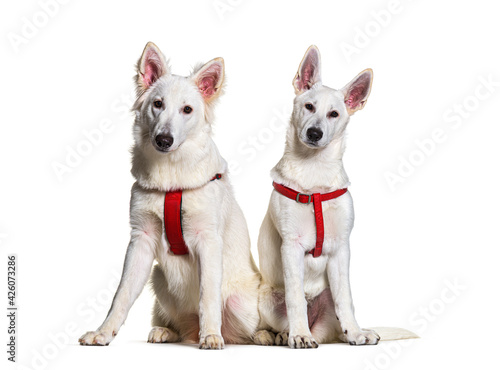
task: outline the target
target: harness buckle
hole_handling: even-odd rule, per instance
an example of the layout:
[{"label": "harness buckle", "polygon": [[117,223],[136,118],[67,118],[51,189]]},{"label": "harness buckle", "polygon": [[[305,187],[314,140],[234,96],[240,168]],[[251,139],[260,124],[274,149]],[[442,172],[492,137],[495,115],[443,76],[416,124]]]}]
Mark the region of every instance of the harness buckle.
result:
[{"label": "harness buckle", "polygon": [[296,197],[296,202],[301,203],[299,199],[301,194],[302,195],[309,197],[308,198],[308,199],[307,203],[302,203],[305,204],[310,204],[312,199],[312,195],[303,193],[298,193]]}]

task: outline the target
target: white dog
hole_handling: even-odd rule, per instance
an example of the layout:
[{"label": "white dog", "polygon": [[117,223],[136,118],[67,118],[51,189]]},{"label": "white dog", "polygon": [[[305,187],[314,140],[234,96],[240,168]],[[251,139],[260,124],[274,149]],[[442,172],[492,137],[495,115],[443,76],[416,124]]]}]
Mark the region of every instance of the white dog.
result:
[{"label": "white dog", "polygon": [[108,345],[118,332],[134,302],[142,290],[150,275],[154,260],[158,262],[151,275],[152,286],[156,297],[149,342],[198,342],[201,349],[222,349],[225,343],[252,343],[259,322],[258,305],[258,290],[260,276],[250,252],[250,241],[244,216],[235,200],[227,174],[227,166],[211,137],[214,103],[222,91],[224,79],[224,64],[222,58],[217,58],[198,68],[188,78],[171,74],[163,53],[152,43],[148,43],[137,65],[137,87],[138,97],[133,109],[136,113],[132,173],[137,181],[132,188],[130,205],[131,239],[126,255],[122,278],[106,319],[96,331],[84,334],[79,341],[85,345]]},{"label": "white dog", "polygon": [[[322,85],[319,49],[312,45],[306,52],[293,82],[296,94],[291,121],[287,134],[284,155],[271,172],[276,187],[271,196],[269,207],[260,230],[258,245],[262,278],[259,307],[262,321],[261,328],[277,333],[275,342],[280,345],[287,344],[293,348],[315,348],[320,343],[343,341],[353,345],[377,344],[380,338],[375,331],[361,329],[355,319],[349,281],[349,237],[353,226],[354,216],[352,198],[346,189],[349,183],[342,161],[345,145],[345,130],[351,116],[364,107],[370,94],[373,75],[371,68],[363,71],[340,91]],[[258,337],[265,336],[266,332],[260,331]]]}]

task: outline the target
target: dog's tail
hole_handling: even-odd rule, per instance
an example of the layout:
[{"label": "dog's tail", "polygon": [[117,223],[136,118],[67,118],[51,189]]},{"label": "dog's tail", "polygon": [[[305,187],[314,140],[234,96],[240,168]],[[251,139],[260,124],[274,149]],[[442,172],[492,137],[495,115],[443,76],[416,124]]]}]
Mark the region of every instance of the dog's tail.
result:
[{"label": "dog's tail", "polygon": [[419,338],[418,335],[406,329],[401,328],[389,327],[371,327],[370,329],[374,330],[380,337],[382,341],[397,340],[406,339],[412,339]]}]

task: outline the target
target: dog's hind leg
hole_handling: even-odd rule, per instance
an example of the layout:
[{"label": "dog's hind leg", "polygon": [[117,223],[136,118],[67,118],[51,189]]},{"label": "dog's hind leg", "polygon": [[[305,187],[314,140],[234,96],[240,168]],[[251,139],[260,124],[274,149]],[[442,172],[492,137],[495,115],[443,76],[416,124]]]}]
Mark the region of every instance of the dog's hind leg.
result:
[{"label": "dog's hind leg", "polygon": [[289,331],[287,330],[281,332],[276,334],[275,340],[275,344],[279,346],[286,346],[288,345],[288,341]]},{"label": "dog's hind leg", "polygon": [[148,343],[172,343],[179,342],[181,338],[178,333],[177,333],[171,329],[166,327],[154,326],[151,330],[148,337]]},{"label": "dog's hind leg", "polygon": [[168,327],[168,325],[165,321],[161,316],[160,312],[161,308],[157,300],[155,300],[152,322],[152,328],[149,334],[148,339],[148,343],[170,343],[179,342],[181,339],[180,335],[172,329]]},{"label": "dog's hind leg", "polygon": [[254,343],[258,345],[270,345],[274,344],[279,345],[288,345],[288,322],[286,314],[286,307],[285,303],[284,292],[276,291],[268,284],[262,283],[259,288],[259,306],[260,322],[257,331],[254,336]]},{"label": "dog's hind leg", "polygon": [[275,342],[275,335],[273,332],[266,330],[260,330],[255,333],[254,338],[254,343],[258,345],[270,346],[274,344]]},{"label": "dog's hind leg", "polygon": [[[253,290],[250,284],[246,286],[251,289],[247,292],[236,292],[227,298],[224,305],[222,315],[222,334],[225,343],[238,344],[250,344],[255,342],[256,331],[259,323],[257,286],[258,287],[258,280],[254,282]],[[264,340],[263,333],[258,335],[261,340]]]},{"label": "dog's hind leg", "polygon": [[339,337],[342,333],[338,319],[336,317],[334,303],[332,299],[330,288],[328,288],[308,303],[308,319],[311,332],[318,343],[331,343],[340,341]]}]

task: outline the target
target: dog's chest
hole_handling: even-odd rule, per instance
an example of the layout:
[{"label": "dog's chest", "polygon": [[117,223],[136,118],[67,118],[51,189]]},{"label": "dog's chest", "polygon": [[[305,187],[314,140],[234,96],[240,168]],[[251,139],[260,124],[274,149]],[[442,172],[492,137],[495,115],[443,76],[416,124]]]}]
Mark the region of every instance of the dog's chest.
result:
[{"label": "dog's chest", "polygon": [[[166,233],[166,229],[175,226],[171,224],[171,219],[176,219],[180,220],[182,238],[188,247],[190,253],[196,253],[194,240],[218,223],[218,208],[223,203],[219,200],[220,192],[216,190],[215,184],[211,184],[199,189],[189,190],[182,192],[182,199],[180,203],[180,211],[173,208],[165,207],[165,192],[150,192],[142,198],[142,205],[155,215],[161,225],[161,231],[158,237],[157,249],[156,253],[159,260],[164,260],[171,257],[179,257],[172,254]],[[168,218],[165,218],[165,212],[171,212]]]},{"label": "dog's chest", "polygon": [[322,218],[323,220],[324,239],[323,248],[325,252],[333,245],[335,241],[342,232],[342,230],[345,226],[340,216],[340,212],[338,205],[333,203],[336,201],[327,201],[321,203],[322,210],[322,214],[319,216],[315,214],[314,205],[309,206],[308,214],[309,224],[313,226],[309,230],[311,241],[310,239],[310,244],[315,245],[317,236],[318,218]]},{"label": "dog's chest", "polygon": [[278,203],[275,209],[274,216],[280,226],[281,234],[289,236],[291,239],[297,241],[304,248],[308,250],[312,249],[316,245],[317,235],[317,224],[319,216],[323,221],[324,238],[323,247],[323,253],[328,254],[332,252],[339,237],[346,234],[352,226],[352,220],[351,213],[344,203],[337,200],[326,201],[321,203],[322,210],[321,215],[315,215],[314,204],[301,204],[288,200],[290,199],[277,198]]}]

